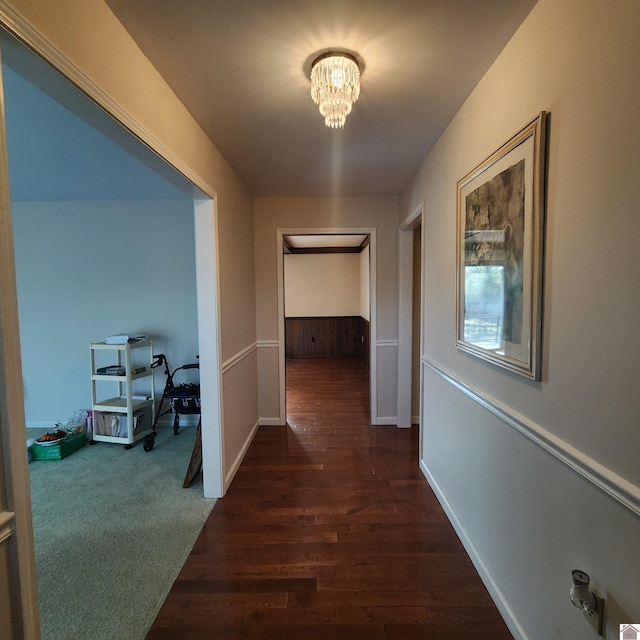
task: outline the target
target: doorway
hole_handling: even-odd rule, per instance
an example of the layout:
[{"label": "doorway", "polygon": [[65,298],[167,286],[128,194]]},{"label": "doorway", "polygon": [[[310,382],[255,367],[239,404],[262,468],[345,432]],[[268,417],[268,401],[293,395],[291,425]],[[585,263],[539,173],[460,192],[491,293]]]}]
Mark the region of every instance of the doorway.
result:
[{"label": "doorway", "polygon": [[[162,182],[177,197],[188,203],[192,223],[196,230],[204,229],[207,233],[193,234],[206,241],[190,245],[199,280],[193,283],[197,298],[193,312],[206,330],[195,332],[193,350],[200,354],[201,382],[210,391],[202,408],[202,436],[205,447],[203,466],[205,493],[213,497],[221,496],[223,468],[221,446],[219,338],[217,296],[217,253],[215,200],[184,177],[96,103],[90,100],[82,87],[89,81],[69,66],[73,83],[11,35],[0,30],[2,60],[13,73],[28,81],[90,127],[120,154],[132,158],[127,167],[137,166],[137,175],[156,176],[148,181],[137,181],[131,174],[128,186],[145,184],[152,189]],[[6,482],[0,482],[0,488],[15,513],[10,513],[13,523],[6,537],[0,529],[0,543],[7,543],[11,562],[0,564],[0,582],[11,586],[10,592],[15,600],[9,605],[13,612],[15,636],[37,637],[38,619],[28,474],[26,464],[23,372],[20,357],[15,268],[12,235],[3,233],[0,253],[3,269],[1,285],[2,293],[3,351],[0,374],[13,382],[2,391],[3,418],[0,422],[4,447],[0,469]],[[100,253],[96,252],[97,244],[89,244],[76,247],[77,255],[91,260],[99,256],[106,273],[114,254],[105,249]],[[11,230],[9,185],[4,183],[0,225],[3,230]],[[41,319],[54,326],[61,320],[43,305]],[[5,139],[0,141],[4,178],[8,177]],[[86,382],[88,351],[81,358],[82,381]],[[46,181],[36,179],[34,161],[31,179],[34,185],[42,187]],[[76,187],[87,188],[91,182],[76,176]],[[118,173],[117,162],[103,174],[112,176]],[[91,228],[90,210],[80,224]],[[108,188],[116,192],[119,186],[112,181]],[[51,172],[59,168],[55,162],[48,165]],[[4,611],[4,591],[2,589],[0,607]],[[80,294],[72,299],[75,305],[83,298]],[[64,67],[65,61],[56,56],[57,63]],[[1,512],[6,500],[0,495]],[[54,187],[61,189],[63,184],[58,180]],[[68,358],[57,364],[67,366]],[[76,311],[80,315],[85,311],[81,307]],[[19,192],[13,183],[12,191]],[[88,155],[83,161],[93,160]],[[5,523],[0,512],[1,525]],[[40,128],[47,122],[39,122]]]},{"label": "doorway", "polygon": [[284,263],[285,365],[285,384],[288,392],[289,372],[295,360],[297,372],[313,359],[316,366],[329,365],[335,372],[345,366],[369,376],[370,296],[370,234],[333,234],[288,235],[283,236]]},{"label": "doorway", "polygon": [[[375,425],[377,420],[376,361],[375,337],[376,333],[375,293],[375,228],[358,228],[302,229],[278,229],[278,321],[280,352],[280,424],[286,424],[286,358],[298,355],[307,357],[336,356],[340,353],[363,357],[367,363],[370,393],[370,422]],[[332,284],[340,288],[339,296],[332,295],[330,283],[318,294],[321,263],[323,254],[325,269],[321,276],[327,276],[330,271],[339,278],[341,269],[346,267],[353,274],[348,284]],[[289,295],[287,299],[285,276],[285,261],[297,260],[293,256],[307,256],[297,269],[288,270]],[[305,283],[313,273],[316,286],[311,293]],[[352,299],[347,303],[350,290],[352,298],[357,290],[357,305]],[[327,298],[339,298],[343,301],[333,299],[327,304]],[[331,311],[340,313],[327,313],[329,303]],[[287,324],[290,338],[287,344]]]}]

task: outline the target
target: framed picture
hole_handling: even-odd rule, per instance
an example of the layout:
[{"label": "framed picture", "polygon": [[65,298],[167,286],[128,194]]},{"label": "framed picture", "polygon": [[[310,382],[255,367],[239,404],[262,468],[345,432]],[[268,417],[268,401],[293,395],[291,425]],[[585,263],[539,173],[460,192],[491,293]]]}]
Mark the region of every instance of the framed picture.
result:
[{"label": "framed picture", "polygon": [[540,380],[540,353],[542,310],[542,270],[543,264],[545,147],[547,113],[543,112],[457,183],[457,348],[534,380]]}]

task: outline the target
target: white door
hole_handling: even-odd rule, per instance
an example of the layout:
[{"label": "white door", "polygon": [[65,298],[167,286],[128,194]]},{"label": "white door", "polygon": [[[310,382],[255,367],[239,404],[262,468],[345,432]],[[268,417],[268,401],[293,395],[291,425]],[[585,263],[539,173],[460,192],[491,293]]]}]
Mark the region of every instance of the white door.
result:
[{"label": "white door", "polygon": [[40,638],[37,596],[26,440],[17,302],[9,189],[4,106],[0,66],[0,437],[0,622],[0,640],[35,639]]}]

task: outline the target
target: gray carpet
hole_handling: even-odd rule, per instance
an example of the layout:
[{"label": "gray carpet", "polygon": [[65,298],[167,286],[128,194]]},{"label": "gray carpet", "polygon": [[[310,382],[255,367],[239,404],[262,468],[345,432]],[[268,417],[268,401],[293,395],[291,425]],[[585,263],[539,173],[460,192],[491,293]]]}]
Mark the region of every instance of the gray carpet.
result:
[{"label": "gray carpet", "polygon": [[161,429],[152,452],[144,453],[141,441],[128,451],[121,445],[101,443],[83,448],[61,461],[34,461],[29,463],[42,635],[42,640],[135,640],[144,638],[216,501],[203,498],[201,474],[187,490],[182,485],[195,439],[195,427],[184,427],[176,437],[170,428]]}]

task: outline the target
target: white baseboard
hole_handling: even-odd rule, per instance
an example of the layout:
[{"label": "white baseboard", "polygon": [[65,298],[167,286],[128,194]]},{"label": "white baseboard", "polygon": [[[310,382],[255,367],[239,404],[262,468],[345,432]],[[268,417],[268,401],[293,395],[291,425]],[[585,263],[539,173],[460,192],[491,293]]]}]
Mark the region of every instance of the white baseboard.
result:
[{"label": "white baseboard", "polygon": [[373,423],[374,425],[383,426],[393,426],[397,425],[397,417],[393,416],[387,417],[382,417],[378,416]]},{"label": "white baseboard", "polygon": [[420,459],[420,468],[436,496],[457,534],[489,593],[515,640],[529,640],[527,636],[517,620],[506,599],[494,581],[491,574],[479,554],[476,548],[457,517],[451,505],[448,501],[437,482],[430,472],[424,461]]},{"label": "white baseboard", "polygon": [[241,449],[229,470],[225,476],[225,481],[224,492],[225,494],[232,481],[254,437],[260,424],[260,419],[254,425],[251,430]]},{"label": "white baseboard", "polygon": [[35,422],[30,422],[26,424],[26,429],[51,429],[55,428],[55,421],[33,421]]},{"label": "white baseboard", "polygon": [[279,417],[260,417],[259,422],[260,426],[283,426],[281,421]]}]

